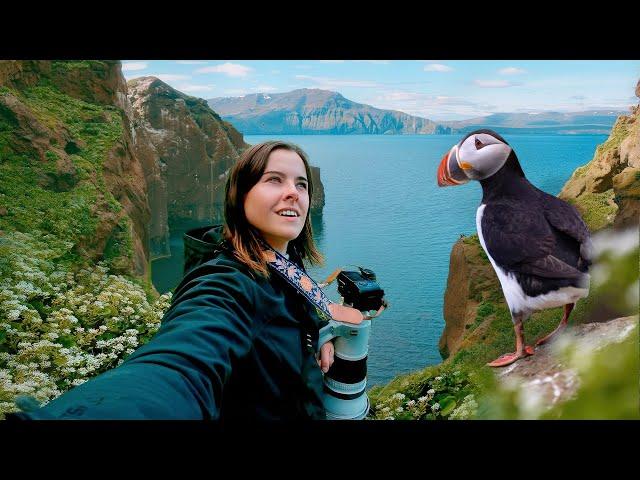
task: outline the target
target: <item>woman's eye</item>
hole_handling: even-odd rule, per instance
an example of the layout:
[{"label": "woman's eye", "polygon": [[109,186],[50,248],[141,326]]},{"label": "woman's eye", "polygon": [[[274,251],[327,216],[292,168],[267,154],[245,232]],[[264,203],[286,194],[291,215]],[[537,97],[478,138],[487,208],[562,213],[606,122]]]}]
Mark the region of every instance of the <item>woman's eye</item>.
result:
[{"label": "woman's eye", "polygon": [[299,182],[297,185],[302,188],[306,190],[307,188],[307,183],[305,182]]},{"label": "woman's eye", "polygon": [[276,176],[272,176],[274,177],[270,177],[266,180],[269,182],[280,183],[280,178]]}]

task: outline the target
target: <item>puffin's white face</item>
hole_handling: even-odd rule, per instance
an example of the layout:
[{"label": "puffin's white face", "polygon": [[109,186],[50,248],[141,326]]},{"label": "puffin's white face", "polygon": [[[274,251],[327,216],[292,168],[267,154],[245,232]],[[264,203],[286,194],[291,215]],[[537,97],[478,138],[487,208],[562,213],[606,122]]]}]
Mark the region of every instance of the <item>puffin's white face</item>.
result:
[{"label": "puffin's white face", "polygon": [[476,180],[482,180],[489,177],[498,171],[506,162],[512,150],[510,146],[489,133],[480,132],[471,134],[456,145],[443,157],[438,170],[438,186],[458,185],[465,183],[471,179]]}]

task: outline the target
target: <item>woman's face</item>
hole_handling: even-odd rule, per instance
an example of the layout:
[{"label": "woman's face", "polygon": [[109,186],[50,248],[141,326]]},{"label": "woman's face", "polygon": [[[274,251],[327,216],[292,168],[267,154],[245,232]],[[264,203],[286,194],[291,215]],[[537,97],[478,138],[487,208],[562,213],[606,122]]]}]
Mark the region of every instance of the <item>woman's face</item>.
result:
[{"label": "woman's face", "polygon": [[246,195],[244,201],[244,209],[247,220],[254,227],[259,230],[265,240],[275,249],[283,253],[286,252],[288,242],[298,237],[304,226],[309,206],[308,181],[304,164],[300,156],[295,152],[284,149],[276,149],[270,153],[264,173],[258,181]]}]

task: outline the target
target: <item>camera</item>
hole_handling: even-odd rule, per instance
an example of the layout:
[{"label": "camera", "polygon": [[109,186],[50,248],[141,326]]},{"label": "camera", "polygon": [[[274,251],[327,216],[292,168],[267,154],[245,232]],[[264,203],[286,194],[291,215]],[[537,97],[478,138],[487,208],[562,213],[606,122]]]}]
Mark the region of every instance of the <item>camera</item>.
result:
[{"label": "camera", "polygon": [[372,270],[359,267],[359,271],[341,271],[337,277],[338,285],[338,291],[343,298],[345,304],[348,304],[361,311],[378,310],[382,304],[384,294],[384,290],[377,284],[375,274]]}]

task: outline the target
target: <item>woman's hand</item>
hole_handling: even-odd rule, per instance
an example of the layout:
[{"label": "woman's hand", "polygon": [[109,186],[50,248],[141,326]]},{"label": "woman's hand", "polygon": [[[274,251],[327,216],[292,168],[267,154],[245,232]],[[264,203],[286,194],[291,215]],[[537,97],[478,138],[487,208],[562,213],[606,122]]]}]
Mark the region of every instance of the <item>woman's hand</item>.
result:
[{"label": "woman's hand", "polygon": [[318,363],[324,373],[326,373],[334,362],[334,345],[332,341],[328,341],[321,346],[320,353],[320,358],[318,361]]}]

